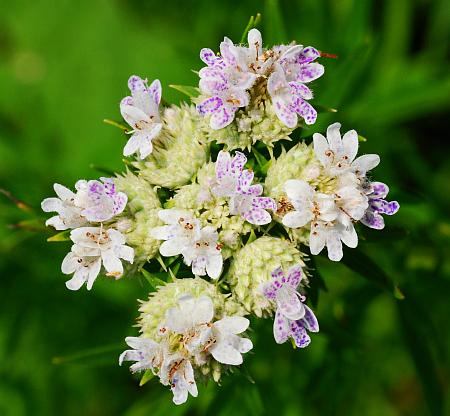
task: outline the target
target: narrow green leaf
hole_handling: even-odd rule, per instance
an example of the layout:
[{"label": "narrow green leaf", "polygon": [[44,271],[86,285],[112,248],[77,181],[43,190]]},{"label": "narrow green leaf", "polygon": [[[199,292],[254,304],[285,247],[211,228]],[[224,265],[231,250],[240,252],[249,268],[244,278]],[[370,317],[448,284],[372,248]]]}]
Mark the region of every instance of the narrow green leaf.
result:
[{"label": "narrow green leaf", "polygon": [[53,357],[52,360],[52,364],[58,365],[70,363],[82,360],[109,353],[117,351],[120,351],[123,347],[122,343],[118,344],[113,344],[104,346],[96,347],[80,351],[70,355]]},{"label": "narrow green leaf", "polygon": [[143,386],[144,385],[149,381],[155,376],[152,370],[146,370],[143,375],[140,381],[139,386]]},{"label": "narrow green leaf", "polygon": [[247,37],[248,32],[253,28],[254,28],[260,23],[261,19],[261,14],[259,13],[258,12],[255,18],[255,16],[251,16],[247,25],[242,35],[240,42],[240,44],[242,44],[246,43]]},{"label": "narrow green leaf", "polygon": [[250,233],[250,235],[248,239],[246,244],[249,244],[257,239],[257,237],[253,229],[252,229]]},{"label": "narrow green leaf", "polygon": [[252,150],[254,155],[256,159],[258,164],[261,168],[267,164],[268,160],[260,153],[254,148]]},{"label": "narrow green leaf", "polygon": [[197,97],[199,95],[199,91],[197,87],[181,85],[176,85],[172,84],[168,86],[186,95],[191,98],[193,97]]},{"label": "narrow green leaf", "polygon": [[345,252],[342,261],[347,267],[361,275],[363,277],[375,284],[380,288],[389,292],[397,299],[404,299],[404,295],[382,268],[368,256],[359,249],[352,249]]},{"label": "narrow green leaf", "polygon": [[158,262],[161,266],[164,271],[167,272],[168,270],[165,263],[164,262],[164,261],[160,255],[159,254],[155,257]]},{"label": "narrow green leaf", "polygon": [[118,128],[123,131],[126,132],[128,131],[128,127],[120,123],[110,119],[104,119],[103,121],[104,123],[115,127]]},{"label": "narrow green leaf", "polygon": [[159,286],[163,286],[167,283],[157,277],[153,274],[144,269],[141,270],[141,271],[143,275],[146,279],[152,288],[156,290]]},{"label": "narrow green leaf", "polygon": [[47,239],[48,242],[56,242],[69,241],[70,239],[70,231],[72,230],[65,230],[63,231],[58,233]]}]

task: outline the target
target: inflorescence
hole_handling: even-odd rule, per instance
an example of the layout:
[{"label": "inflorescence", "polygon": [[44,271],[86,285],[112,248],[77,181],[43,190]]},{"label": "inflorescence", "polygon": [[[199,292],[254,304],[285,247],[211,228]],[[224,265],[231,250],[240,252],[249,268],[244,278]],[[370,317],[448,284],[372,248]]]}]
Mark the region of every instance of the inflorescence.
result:
[{"label": "inflorescence", "polygon": [[[130,77],[128,84],[131,94],[120,102],[120,113],[130,127],[123,155],[132,157],[124,174],[98,180],[78,180],[73,191],[59,184],[53,185],[57,196],[42,201],[42,210],[57,213],[45,223],[68,234],[73,246],[62,262],[61,272],[72,277],[65,283],[69,290],[78,290],[85,284],[89,291],[100,273],[115,279],[142,272],[154,265],[165,264],[166,276],[138,309],[140,334],[124,339],[130,348],[120,355],[119,362],[132,361],[131,371],[156,375],[161,383],[172,390],[174,403],[179,404],[198,394],[196,379],[212,379],[217,382],[231,366],[239,366],[253,345],[246,332],[250,324],[248,317],[273,319],[274,340],[280,344],[290,339],[296,347],[305,348],[311,341],[310,334],[319,331],[318,320],[306,302],[308,279],[304,271],[308,254],[317,255],[325,249],[330,260],[339,261],[343,256],[343,244],[354,249],[358,244],[357,223],[378,230],[384,228],[384,215],[394,215],[400,204],[386,200],[389,189],[384,183],[372,181],[368,175],[381,161],[376,154],[357,156],[360,138],[354,129],[341,136],[339,123],[330,124],[325,135],[315,133],[310,144],[292,134],[296,129],[316,123],[317,112],[309,101],[314,97],[309,84],[324,74],[324,66],[316,61],[322,56],[318,50],[293,43],[264,49],[260,31],[253,29],[248,32],[248,45],[236,45],[226,37],[220,45],[220,54],[203,48],[199,56],[206,66],[199,71],[199,95],[192,98],[193,103],[161,107],[162,89],[159,79],[149,83],[137,76]],[[291,144],[288,150],[281,144],[281,140]],[[184,270],[184,276],[177,275],[177,270]]]}]

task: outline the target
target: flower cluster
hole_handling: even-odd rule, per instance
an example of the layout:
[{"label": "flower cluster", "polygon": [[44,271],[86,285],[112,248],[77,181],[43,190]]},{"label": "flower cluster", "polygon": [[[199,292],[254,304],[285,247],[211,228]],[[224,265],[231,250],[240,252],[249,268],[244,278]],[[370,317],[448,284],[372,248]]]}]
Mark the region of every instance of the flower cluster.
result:
[{"label": "flower cluster", "polygon": [[117,191],[114,181],[110,178],[101,178],[101,181],[93,180],[80,180],[75,184],[76,193],[61,185],[55,183],[54,188],[58,198],[47,198],[42,203],[42,209],[46,212],[56,212],[57,215],[47,220],[46,224],[52,226],[57,230],[71,230],[70,237],[73,243],[71,250],[64,258],[61,269],[64,274],[73,274],[73,278],[66,282],[67,289],[78,290],[85,282],[88,290],[90,290],[101,269],[102,263],[108,277],[120,278],[123,274],[123,267],[121,259],[133,264],[134,250],[130,247],[125,245],[126,241],[124,236],[120,232],[109,225],[113,217],[122,213],[127,203],[127,195]]},{"label": "flower cluster", "polygon": [[220,45],[220,54],[204,48],[199,55],[206,66],[199,71],[200,83],[192,104],[168,105],[163,100],[160,80],[151,82],[134,75],[127,82],[131,94],[120,102],[120,113],[129,127],[123,152],[128,158],[126,172],[113,178],[77,182],[74,192],[58,184],[53,185],[58,198],[47,198],[42,203],[43,211],[57,213],[45,223],[61,232],[58,240],[71,239],[73,246],[62,262],[62,273],[74,275],[66,284],[69,289],[78,290],[85,284],[89,290],[104,267],[104,275],[114,277],[144,275],[153,289],[139,308],[139,335],[126,337],[129,348],[120,355],[119,362],[131,361],[131,372],[143,372],[143,381],[154,375],[173,391],[173,403],[180,404],[198,394],[197,380],[210,378],[217,382],[230,366],[239,366],[254,344],[245,335],[252,318],[273,319],[274,342],[282,344],[290,339],[296,347],[303,348],[310,344],[312,334],[319,331],[318,319],[306,302],[310,284],[314,283],[314,272],[306,268],[309,255],[318,255],[326,247],[329,259],[339,261],[344,256],[343,245],[354,248],[358,245],[358,223],[377,230],[384,228],[384,215],[394,215],[400,204],[386,200],[389,189],[384,183],[372,181],[368,173],[380,163],[379,156],[373,154],[358,156],[359,136],[353,129],[341,136],[339,122],[330,125],[325,136],[314,132],[312,144],[290,134],[297,128],[314,124],[318,115],[309,102],[313,97],[309,84],[324,74],[324,67],[315,61],[322,55],[316,48],[293,44],[264,48],[260,32],[254,28],[248,32],[248,45],[235,45],[227,37]]}]

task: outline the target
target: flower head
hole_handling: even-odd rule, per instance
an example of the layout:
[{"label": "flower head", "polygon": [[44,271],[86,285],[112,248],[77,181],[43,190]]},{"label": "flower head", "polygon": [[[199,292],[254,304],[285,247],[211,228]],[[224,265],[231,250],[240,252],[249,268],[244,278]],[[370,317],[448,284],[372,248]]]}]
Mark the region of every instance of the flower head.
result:
[{"label": "flower head", "polygon": [[166,309],[163,320],[158,324],[157,333],[153,335],[155,339],[147,338],[149,334],[144,330],[144,337],[127,337],[126,342],[134,349],[123,352],[119,359],[119,363],[125,360],[137,362],[131,366],[131,371],[151,370],[158,375],[162,384],[170,386],[174,396],[173,400],[175,404],[183,404],[187,399],[189,394],[196,397],[198,393],[195,378],[195,372],[205,370],[208,374],[212,364],[240,365],[243,361],[242,354],[248,352],[253,346],[251,340],[238,336],[248,328],[249,323],[248,319],[238,316],[224,316],[220,319],[216,320],[215,302],[207,295],[195,296],[190,293],[180,293],[173,306]]},{"label": "flower head", "polygon": [[140,159],[144,159],[152,152],[153,148],[152,140],[158,135],[161,130],[162,126],[159,113],[159,106],[161,99],[161,84],[159,80],[154,80],[149,87],[147,81],[133,74],[128,81],[128,86],[131,92],[131,96],[124,97],[120,104],[120,110],[123,117],[132,129],[129,133],[132,135],[125,146],[123,152],[124,156],[128,156],[138,152]]},{"label": "flower head", "polygon": [[311,340],[306,331],[319,332],[319,326],[316,317],[310,308],[304,304],[305,298],[296,290],[302,278],[302,273],[300,265],[296,265],[288,269],[287,277],[280,266],[271,273],[272,281],[264,285],[263,292],[267,298],[276,303],[276,309],[273,329],[275,341],[280,344],[285,342],[292,336],[297,347],[302,348],[308,346]]}]

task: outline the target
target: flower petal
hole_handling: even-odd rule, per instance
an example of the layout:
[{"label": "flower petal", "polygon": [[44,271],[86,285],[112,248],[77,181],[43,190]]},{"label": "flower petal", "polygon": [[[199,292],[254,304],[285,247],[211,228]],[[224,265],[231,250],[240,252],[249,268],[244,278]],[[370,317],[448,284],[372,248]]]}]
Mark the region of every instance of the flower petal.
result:
[{"label": "flower petal", "polygon": [[223,264],[223,260],[222,256],[219,251],[216,255],[210,255],[207,260],[206,267],[206,271],[209,277],[213,279],[218,279],[222,271]]},{"label": "flower petal", "polygon": [[214,323],[214,328],[220,332],[224,334],[232,334],[236,335],[246,331],[250,323],[250,322],[247,318],[238,316],[233,316],[231,317],[227,316],[219,320]]},{"label": "flower petal", "polygon": [[306,330],[303,326],[302,321],[294,321],[289,324],[291,325],[290,326],[291,334],[297,347],[301,348],[305,348],[306,347],[310,344],[311,340]]},{"label": "flower petal", "polygon": [[221,98],[217,96],[213,96],[213,97],[208,98],[196,106],[197,110],[201,115],[212,114],[219,110],[223,105],[223,102]]},{"label": "flower petal", "polygon": [[210,122],[210,127],[214,130],[218,130],[223,128],[230,124],[234,119],[235,112],[237,107],[231,107],[223,105],[217,109],[211,117]]},{"label": "flower petal", "polygon": [[195,308],[193,312],[192,318],[192,322],[194,326],[196,325],[208,323],[213,319],[214,313],[214,306],[212,300],[207,296],[202,296],[196,300]]},{"label": "flower petal", "polygon": [[282,221],[283,225],[289,228],[299,228],[304,226],[309,222],[310,222],[312,218],[312,214],[309,210],[306,210],[302,211],[298,211],[288,212],[282,219]]},{"label": "flower petal", "polygon": [[355,130],[351,130],[347,132],[343,135],[342,141],[343,151],[344,155],[348,157],[348,162],[349,162],[353,161],[357,154],[359,145],[357,132]]},{"label": "flower petal", "polygon": [[327,233],[326,238],[326,243],[328,254],[329,259],[333,261],[339,261],[341,260],[343,256],[343,252],[341,240],[339,234],[335,231],[331,231]]},{"label": "flower petal", "polygon": [[273,327],[274,338],[276,343],[281,344],[287,341],[289,337],[290,333],[289,323],[288,319],[283,316],[278,309],[275,314],[274,322]]},{"label": "flower petal", "polygon": [[148,92],[156,105],[160,104],[162,94],[162,90],[161,83],[159,79],[155,79],[149,87]]},{"label": "flower petal", "polygon": [[163,242],[159,248],[160,254],[166,257],[170,257],[175,256],[181,254],[182,250],[185,248],[186,242],[184,239],[177,238],[173,238]]},{"label": "flower petal", "polygon": [[322,76],[324,72],[324,66],[318,63],[313,62],[315,63],[309,63],[301,66],[300,70],[297,76],[297,80],[301,82],[310,82]]},{"label": "flower petal", "polygon": [[356,173],[360,175],[364,175],[369,171],[376,167],[380,162],[380,158],[378,155],[374,154],[366,154],[368,155],[363,155],[359,157],[352,163],[352,167]]},{"label": "flower petal", "polygon": [[304,120],[307,125],[309,125],[314,124],[317,118],[317,111],[306,101],[300,98],[296,97],[293,102],[292,106],[293,110],[301,116]]},{"label": "flower petal", "polygon": [[308,330],[312,332],[319,332],[319,324],[317,319],[313,311],[306,305],[304,305],[305,309],[305,314],[303,318],[302,319],[303,323]]},{"label": "flower petal", "polygon": [[300,64],[305,64],[313,61],[319,57],[320,57],[320,52],[316,49],[310,46],[308,46],[304,48],[303,49],[297,56],[296,62]]},{"label": "flower petal", "polygon": [[107,250],[102,252],[102,259],[104,268],[105,268],[109,275],[111,275],[115,277],[120,277],[123,273],[123,268],[122,263],[117,255],[111,250]]}]

